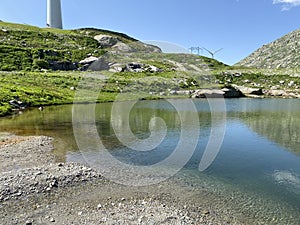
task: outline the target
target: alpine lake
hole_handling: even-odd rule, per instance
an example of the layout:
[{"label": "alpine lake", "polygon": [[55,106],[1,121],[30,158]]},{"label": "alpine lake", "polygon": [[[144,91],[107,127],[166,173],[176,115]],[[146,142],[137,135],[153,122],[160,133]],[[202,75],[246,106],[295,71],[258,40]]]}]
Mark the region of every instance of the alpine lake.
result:
[{"label": "alpine lake", "polygon": [[[45,107],[42,112],[36,108],[30,109],[21,114],[0,119],[0,131],[13,133],[19,135],[46,135],[54,138],[54,153],[58,162],[82,162],[96,168],[103,151],[107,151],[116,160],[125,164],[143,168],[156,164],[170,157],[175,149],[179,146],[175,154],[181,154],[188,150],[190,155],[186,162],[178,160],[182,164],[179,170],[167,179],[179,181],[182,186],[191,186],[195,189],[204,189],[221,197],[223,201],[230,205],[251,221],[261,224],[300,224],[300,102],[296,99],[255,99],[241,98],[224,100],[212,99],[189,99],[138,101],[128,109],[129,102],[123,102],[53,106]],[[103,149],[95,149],[95,131],[87,131],[88,127],[95,127]],[[143,151],[137,151],[138,145],[127,143],[134,139],[141,140]],[[204,161],[205,167],[199,170],[199,165]],[[160,164],[167,170],[169,165]],[[84,119],[92,115],[91,121]]]}]

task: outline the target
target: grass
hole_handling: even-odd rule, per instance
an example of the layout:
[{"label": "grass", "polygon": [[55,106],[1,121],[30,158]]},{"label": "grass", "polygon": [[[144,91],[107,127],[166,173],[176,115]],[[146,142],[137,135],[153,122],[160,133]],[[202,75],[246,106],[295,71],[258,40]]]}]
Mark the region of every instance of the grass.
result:
[{"label": "grass", "polygon": [[106,53],[106,49],[102,48],[98,42],[94,38],[95,35],[104,34],[108,34],[114,36],[119,40],[125,43],[137,42],[136,40],[124,34],[110,31],[89,28],[87,29],[65,30],[49,28],[41,28],[27,25],[10,23],[0,22],[0,71],[32,71],[49,68],[46,64],[40,64],[34,63],[38,60],[43,60],[49,63],[56,61],[57,62],[66,62],[77,63],[90,55],[97,57],[99,57]]},{"label": "grass", "polygon": [[[0,72],[0,116],[6,115],[12,113],[12,109],[9,103],[10,100],[18,98],[28,106],[54,105],[57,104],[70,104],[74,102],[105,102],[114,101],[117,95],[122,94],[123,100],[144,99],[173,98],[172,91],[186,90],[190,90],[202,88],[220,88],[232,84],[268,89],[273,86],[278,86],[279,89],[299,90],[300,82],[300,76],[297,75],[297,71],[291,75],[283,74],[274,74],[280,71],[273,71],[269,70],[265,75],[261,70],[248,69],[242,69],[238,70],[216,70],[206,74],[182,71],[167,71],[154,73],[148,72],[121,72],[117,73],[107,72],[62,72],[21,72]],[[293,80],[293,86],[288,85]],[[74,98],[76,93],[78,97]],[[78,98],[79,90],[80,94]]]},{"label": "grass", "polygon": [[[115,32],[91,28],[72,30],[66,30],[42,28],[26,25],[0,22],[0,71],[9,71],[0,73],[0,116],[12,113],[12,107],[8,104],[10,100],[17,98],[29,106],[53,105],[58,104],[67,104],[75,102],[89,102],[94,101],[101,102],[114,101],[119,94],[123,94],[124,100],[139,99],[146,99],[169,98],[174,97],[171,92],[182,90],[192,90],[202,88],[219,88],[233,84],[268,89],[275,86],[282,89],[292,89],[299,92],[300,80],[300,69],[258,69],[239,67],[231,67],[211,58],[189,54],[165,54],[154,52],[146,52],[140,51],[122,54],[110,52],[108,48],[104,50],[94,38],[95,35],[104,34],[113,36],[124,43],[139,50],[143,45],[127,35]],[[160,69],[159,72],[120,72],[116,73],[108,72],[79,72],[53,71],[49,70],[51,62],[65,62],[76,63],[90,55],[98,57],[102,56],[108,62],[123,65],[134,62],[155,66]],[[74,87],[80,90],[80,97]],[[45,68],[46,73],[40,71]],[[293,81],[292,87],[288,84]]]},{"label": "grass", "polygon": [[199,84],[185,73],[179,73],[176,71],[170,71],[158,73],[143,72],[139,73],[131,72],[117,73],[103,72],[105,73],[93,72],[46,72],[22,72],[0,72],[0,116],[6,115],[12,112],[12,108],[9,104],[9,100],[18,99],[30,107],[37,106],[63,104],[70,104],[74,102],[103,102],[114,101],[117,95],[122,93],[123,100],[144,99],[156,99],[170,96],[171,90],[187,90],[199,88]]},{"label": "grass", "polygon": [[[232,70],[219,70],[213,72],[214,76],[218,79],[221,85],[228,85],[233,84],[250,87],[266,89],[275,88],[285,90],[293,90],[299,93],[300,83],[300,69],[264,69],[244,68],[240,69],[232,67]],[[290,83],[293,82],[293,85]]]},{"label": "grass", "polygon": [[11,73],[0,73],[0,87],[1,91],[0,94],[1,104],[6,103],[14,98],[18,98],[26,104],[26,105],[31,106],[68,103],[72,100],[73,94],[71,87],[76,86],[80,77],[75,74],[46,73],[26,72],[28,73],[20,72],[13,72]]}]

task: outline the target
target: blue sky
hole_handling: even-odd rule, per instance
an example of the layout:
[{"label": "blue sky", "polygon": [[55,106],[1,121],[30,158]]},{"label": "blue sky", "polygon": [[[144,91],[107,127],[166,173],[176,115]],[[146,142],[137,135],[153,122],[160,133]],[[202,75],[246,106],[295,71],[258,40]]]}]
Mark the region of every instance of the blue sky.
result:
[{"label": "blue sky", "polygon": [[[132,0],[111,0],[107,1],[97,0],[62,0],[64,29],[70,29],[84,27],[93,27],[112,30],[125,33],[142,41],[151,40],[169,42],[181,46],[186,49],[193,46],[204,47],[212,51],[224,48],[215,55],[216,59],[228,64],[234,64],[258,48],[292,31],[300,28],[300,0],[188,0],[184,1],[174,0],[152,0],[148,1]],[[1,0],[0,15],[0,20],[12,22],[29,24],[45,28],[46,20],[46,0]],[[208,55],[204,50],[202,55]]]}]

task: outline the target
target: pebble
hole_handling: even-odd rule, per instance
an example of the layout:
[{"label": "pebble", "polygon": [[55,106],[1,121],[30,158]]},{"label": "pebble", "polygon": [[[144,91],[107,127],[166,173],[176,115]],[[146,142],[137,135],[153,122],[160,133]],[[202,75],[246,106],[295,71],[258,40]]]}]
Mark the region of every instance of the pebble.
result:
[{"label": "pebble", "polygon": [[203,211],[202,215],[209,215],[211,213],[207,210]]}]

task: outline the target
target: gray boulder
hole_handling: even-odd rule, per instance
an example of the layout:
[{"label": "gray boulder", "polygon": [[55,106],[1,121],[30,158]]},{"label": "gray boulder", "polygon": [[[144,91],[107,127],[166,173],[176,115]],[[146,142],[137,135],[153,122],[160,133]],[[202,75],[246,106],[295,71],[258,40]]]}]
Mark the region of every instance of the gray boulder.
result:
[{"label": "gray boulder", "polygon": [[78,63],[74,62],[62,61],[63,62],[57,61],[50,61],[49,64],[50,69],[55,70],[53,71],[60,70],[66,70],[64,71],[73,70],[77,70],[78,68]]},{"label": "gray boulder", "polygon": [[233,85],[232,86],[232,87],[238,90],[246,96],[257,95],[262,95],[264,94],[262,89],[260,88],[252,88],[243,86]]},{"label": "gray boulder", "polygon": [[102,57],[103,58],[100,58],[92,63],[88,68],[88,70],[97,71],[109,70],[110,69],[110,65],[109,61],[108,63],[106,59]]},{"label": "gray boulder", "polygon": [[240,90],[233,87],[229,87],[227,88],[223,88],[222,90],[224,93],[224,98],[237,98],[246,96],[240,91]]},{"label": "gray boulder", "polygon": [[93,56],[89,56],[91,57],[85,58],[85,59],[80,61],[79,63],[82,64],[89,64],[93,63],[93,62],[98,60],[98,58]]},{"label": "gray boulder", "polygon": [[244,95],[238,90],[234,88],[230,87],[230,88],[216,89],[201,89],[194,92],[191,96],[193,98],[233,98],[244,97]]},{"label": "gray boulder", "polygon": [[136,50],[128,45],[122,42],[117,42],[116,44],[112,46],[112,50],[115,52],[120,52],[127,53],[136,52]]},{"label": "gray boulder", "polygon": [[98,42],[102,48],[108,48],[113,46],[117,44],[118,43],[118,39],[115,37],[108,35],[98,35],[93,38],[98,41]]},{"label": "gray boulder", "polygon": [[224,95],[226,93],[221,90],[215,89],[200,89],[202,90],[198,90],[193,93],[191,97],[194,98],[222,98]]}]

